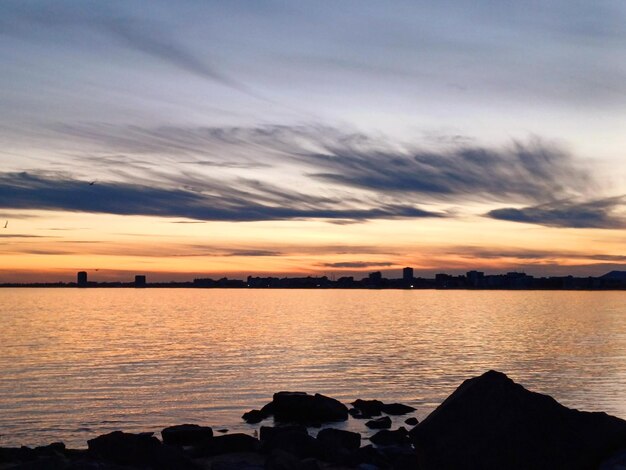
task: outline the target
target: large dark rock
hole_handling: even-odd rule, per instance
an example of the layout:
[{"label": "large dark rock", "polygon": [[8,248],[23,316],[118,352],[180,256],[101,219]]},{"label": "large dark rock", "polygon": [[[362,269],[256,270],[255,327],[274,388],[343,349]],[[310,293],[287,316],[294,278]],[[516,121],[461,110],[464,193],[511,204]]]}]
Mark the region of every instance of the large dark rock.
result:
[{"label": "large dark rock", "polygon": [[398,403],[391,404],[383,404],[381,411],[389,415],[402,415],[410,413],[416,410],[415,408],[410,406]]},{"label": "large dark rock", "polygon": [[320,394],[311,395],[301,392],[279,392],[274,394],[272,403],[261,410],[262,414],[271,411],[276,421],[289,422],[314,423],[338,421],[342,421],[348,419],[348,411],[347,407],[337,400]]},{"label": "large dark rock", "polygon": [[371,420],[365,423],[366,426],[371,429],[388,429],[391,427],[392,423],[391,419],[387,416],[376,419],[372,420]]},{"label": "large dark rock", "polygon": [[558,469],[579,470],[597,468],[601,461],[621,448],[626,448],[626,421],[601,413],[590,413],[566,408],[549,396],[531,392],[499,372],[490,371],[479,377],[467,380],[433,412],[410,432],[420,463],[420,469],[427,470],[466,469],[487,470]]},{"label": "large dark rock", "polygon": [[108,434],[99,436],[88,441],[88,449],[94,459],[100,459],[122,465],[132,465],[161,470],[174,468],[181,469],[197,469],[198,467],[178,449],[164,445],[150,433],[133,434],[116,431]]},{"label": "large dark rock", "polygon": [[165,444],[184,446],[188,445],[192,445],[213,436],[213,432],[211,427],[200,426],[195,424],[184,424],[180,425],[172,426],[166,428],[161,431],[162,439]]}]

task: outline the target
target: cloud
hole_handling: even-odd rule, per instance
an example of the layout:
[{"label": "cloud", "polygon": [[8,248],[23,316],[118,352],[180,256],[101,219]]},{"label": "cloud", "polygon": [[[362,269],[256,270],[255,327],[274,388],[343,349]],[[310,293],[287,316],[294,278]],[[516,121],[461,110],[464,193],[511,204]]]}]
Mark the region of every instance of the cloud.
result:
[{"label": "cloud", "polygon": [[[69,137],[83,146],[88,156],[82,166],[75,164],[71,171],[89,171],[99,152],[110,158],[113,151],[117,161],[127,155],[129,165],[117,164],[104,167],[106,178],[118,181],[105,186],[117,194],[132,187],[135,199],[147,198],[152,186],[168,192],[171,204],[164,204],[162,215],[187,217],[199,220],[277,220],[304,218],[324,218],[336,224],[348,224],[366,219],[457,216],[449,208],[437,213],[421,207],[430,204],[452,204],[462,208],[477,203],[525,205],[523,209],[510,207],[493,210],[487,215],[491,218],[522,221],[558,227],[587,227],[620,228],[622,220],[599,201],[606,199],[607,184],[601,187],[592,170],[566,151],[536,138],[502,147],[488,147],[465,141],[430,151],[420,150],[417,143],[394,142],[387,138],[325,126],[193,127],[167,127],[124,126],[102,123],[47,127],[65,143]],[[130,204],[132,208],[116,207],[113,213],[145,213],[158,216],[145,200],[146,208],[138,209],[139,204]],[[90,211],[111,211],[111,203],[105,208],[89,203]],[[285,171],[289,178],[276,178],[277,172]],[[181,165],[198,162],[198,168]],[[243,176],[254,174],[254,180]],[[153,198],[166,197],[155,193]],[[561,201],[579,201],[567,204]]]},{"label": "cloud", "polygon": [[621,196],[580,202],[572,201],[557,201],[519,209],[515,208],[505,208],[493,210],[486,215],[494,219],[543,225],[551,227],[581,228],[621,229],[626,228],[626,196]]},{"label": "cloud", "polygon": [[0,234],[0,238],[55,238],[53,237],[43,236],[39,235],[19,234]]},{"label": "cloud", "polygon": [[72,38],[68,30],[78,30],[87,41],[96,32],[102,33],[126,47],[162,61],[179,69],[248,94],[253,95],[248,87],[225,72],[217,65],[206,58],[198,56],[188,48],[178,42],[168,34],[168,27],[158,21],[148,21],[137,16],[132,16],[121,9],[112,12],[107,6],[78,4],[73,6],[56,2],[52,4],[31,6],[24,2],[9,3],[3,9],[4,21],[0,21],[0,33],[32,37],[32,27],[44,28],[51,32]]},{"label": "cloud", "polygon": [[[526,142],[516,141],[504,148],[485,147],[463,139],[452,146],[447,145],[438,151],[419,150],[419,143],[393,142],[383,136],[371,135],[324,126],[207,127],[161,127],[121,126],[93,123],[81,125],[57,125],[50,129],[65,139],[79,140],[96,149],[114,150],[129,154],[151,154],[171,157],[196,156],[195,164],[234,169],[263,169],[287,163],[298,166],[304,177],[317,183],[375,192],[390,196],[433,201],[500,201],[541,203],[571,197],[585,197],[597,191],[598,185],[591,170],[564,150],[536,138]],[[177,163],[193,163],[187,158]],[[199,157],[211,155],[210,159]]]},{"label": "cloud", "polygon": [[100,182],[92,186],[86,182],[59,175],[44,175],[22,172],[22,173],[0,173],[0,207],[15,209],[31,209],[58,210],[129,215],[147,215],[165,217],[182,217],[199,220],[246,221],[305,219],[352,219],[359,220],[401,218],[444,217],[441,213],[427,211],[411,205],[380,204],[374,207],[360,208],[342,206],[341,201],[289,191],[282,191],[278,188],[252,181],[239,181],[240,188],[220,181],[203,181],[204,191],[193,191],[174,187],[158,188],[140,184],[113,182]]},{"label": "cloud", "polygon": [[445,254],[450,255],[454,255],[472,259],[481,260],[515,259],[527,261],[537,261],[543,264],[547,261],[564,260],[587,260],[617,262],[626,262],[626,255],[617,255],[591,252],[583,254],[569,251],[561,251],[531,250],[523,248],[514,248],[491,249],[482,247],[470,246],[460,246],[445,249]]},{"label": "cloud", "polygon": [[301,159],[317,169],[310,174],[313,178],[345,185],[387,193],[413,194],[444,201],[461,199],[474,200],[544,201],[566,196],[586,194],[593,189],[594,183],[588,172],[568,154],[539,140],[528,143],[515,142],[507,149],[493,149],[477,146],[460,145],[451,150],[432,152],[406,150],[393,152],[387,149],[377,148],[366,140],[358,140],[353,143],[349,140],[326,145],[323,152],[307,155]]},{"label": "cloud", "polygon": [[389,262],[337,262],[333,263],[325,263],[321,265],[325,267],[336,268],[356,268],[356,269],[372,267],[386,267],[393,266],[396,264]]}]

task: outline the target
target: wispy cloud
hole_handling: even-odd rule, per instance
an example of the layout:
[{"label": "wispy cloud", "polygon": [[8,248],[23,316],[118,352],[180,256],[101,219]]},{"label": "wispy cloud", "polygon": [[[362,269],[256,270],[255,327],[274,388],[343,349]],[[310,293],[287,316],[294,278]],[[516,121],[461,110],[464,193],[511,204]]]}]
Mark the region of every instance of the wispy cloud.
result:
[{"label": "wispy cloud", "polygon": [[[30,4],[26,2],[7,2],[3,5],[2,18],[0,22],[0,33],[24,37],[32,37],[32,27],[43,28],[57,35],[66,35],[69,41],[73,36],[67,34],[69,30],[76,30],[87,40],[95,33],[103,34],[122,46],[154,58],[186,72],[220,84],[253,95],[252,91],[243,83],[226,72],[215,61],[210,59],[204,54],[200,56],[168,34],[168,26],[153,19],[149,21],[133,15],[121,8],[112,9],[104,4],[79,4],[73,5],[56,2],[49,4]],[[211,47],[218,47],[213,42]]]},{"label": "wispy cloud", "polygon": [[361,262],[342,262],[324,263],[320,266],[332,268],[348,268],[361,269],[379,267],[387,267],[394,266],[396,263],[386,262],[376,262],[374,261],[370,262],[365,261]]},{"label": "wispy cloud", "polygon": [[444,214],[427,211],[411,205],[397,205],[381,204],[373,207],[359,208],[342,206],[341,201],[317,197],[291,191],[284,192],[267,184],[241,181],[239,189],[218,181],[203,181],[203,192],[172,188],[157,188],[139,184],[102,182],[91,186],[86,182],[56,175],[52,177],[23,172],[0,174],[0,206],[15,209],[38,209],[93,212],[127,215],[150,215],[164,217],[182,217],[201,220],[249,221],[301,219],[349,219],[360,220],[390,218],[444,217]]},{"label": "wispy cloud", "polygon": [[626,228],[626,195],[622,196],[580,202],[567,200],[551,202],[519,209],[515,208],[503,208],[490,211],[487,216],[496,219],[509,221],[543,225],[551,227],[581,228],[621,229]]},{"label": "wispy cloud", "polygon": [[[202,220],[272,220],[306,218],[324,218],[339,225],[367,219],[456,216],[453,210],[434,211],[424,205],[453,205],[460,214],[474,203],[512,206],[493,210],[487,214],[492,218],[560,227],[620,228],[624,224],[618,209],[624,200],[607,197],[611,189],[600,184],[592,169],[563,149],[535,138],[525,142],[515,141],[504,147],[494,148],[463,140],[459,143],[442,145],[440,150],[420,150],[419,142],[395,142],[385,137],[324,126],[201,127],[147,127],[93,123],[77,125],[58,125],[47,128],[61,140],[70,138],[85,148],[84,170],[100,153],[117,160],[128,158],[128,165],[119,164],[105,166],[111,183],[99,184],[101,191],[111,191],[111,196],[131,191],[137,203],[97,205],[97,201],[67,210],[83,210],[187,217]],[[138,206],[148,203],[148,194],[156,200],[167,197],[170,202],[161,209]],[[289,186],[275,176],[276,172],[288,171],[293,181]],[[221,172],[218,179],[212,171],[202,171],[203,165]],[[302,192],[291,189],[297,185],[308,189]],[[72,178],[58,177],[66,186]],[[187,168],[197,162],[199,169]],[[160,189],[143,188],[149,185]]]}]

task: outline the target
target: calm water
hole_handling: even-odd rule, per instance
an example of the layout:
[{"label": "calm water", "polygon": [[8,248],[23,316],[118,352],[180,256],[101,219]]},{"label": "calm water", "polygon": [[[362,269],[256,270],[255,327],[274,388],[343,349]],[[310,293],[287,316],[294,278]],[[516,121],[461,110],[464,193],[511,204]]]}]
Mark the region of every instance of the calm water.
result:
[{"label": "calm water", "polygon": [[[167,425],[192,422],[248,432],[257,427],[240,422],[241,413],[270,401],[273,391],[296,390],[325,393],[347,402],[359,397],[398,401],[416,406],[422,419],[464,380],[494,367],[530,388],[552,395],[564,404],[586,410],[602,410],[626,419],[626,292],[551,292],[208,290],[148,290],[0,289],[0,445],[37,445],[59,440],[81,448],[87,439],[115,429],[131,431],[158,430]],[[343,426],[363,431],[363,422],[350,421]]]}]

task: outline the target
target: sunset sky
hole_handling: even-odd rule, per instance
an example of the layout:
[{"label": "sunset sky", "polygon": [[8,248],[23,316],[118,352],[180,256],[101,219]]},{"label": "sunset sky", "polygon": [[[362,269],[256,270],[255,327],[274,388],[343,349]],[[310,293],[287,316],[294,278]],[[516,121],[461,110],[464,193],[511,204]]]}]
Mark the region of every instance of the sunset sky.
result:
[{"label": "sunset sky", "polygon": [[150,280],[187,280],[196,276],[237,277],[267,274],[358,275],[378,269],[393,277],[404,266],[414,266],[417,276],[479,268],[492,273],[521,270],[537,275],[556,274],[596,275],[626,267],[626,3],[621,0],[495,1],[491,0],[391,1],[164,1],[2,0],[0,10],[0,281],[73,280],[77,270],[88,270],[91,280],[129,279],[136,273],[147,273]]}]

